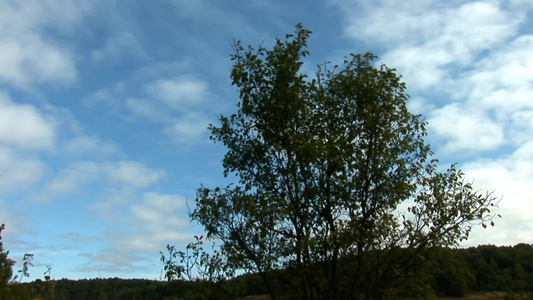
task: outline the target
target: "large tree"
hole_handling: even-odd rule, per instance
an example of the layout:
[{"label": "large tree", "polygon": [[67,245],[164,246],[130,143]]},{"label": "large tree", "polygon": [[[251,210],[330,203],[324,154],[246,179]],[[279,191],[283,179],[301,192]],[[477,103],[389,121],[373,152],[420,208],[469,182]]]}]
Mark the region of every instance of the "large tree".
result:
[{"label": "large tree", "polygon": [[272,49],[245,47],[236,42],[231,79],[240,92],[237,112],[228,117],[220,116],[220,126],[211,125],[212,139],[225,145],[228,150],[223,160],[224,175],[235,174],[240,182],[223,188],[200,188],[197,193],[196,206],[190,216],[205,227],[208,238],[220,241],[227,263],[233,268],[258,273],[274,297],[281,295],[302,299],[378,299],[402,293],[418,294],[428,292],[427,267],[431,260],[431,250],[444,246],[454,246],[468,237],[472,224],[492,224],[490,208],[496,202],[493,196],[475,191],[453,164],[446,172],[439,172],[429,146],[424,141],[426,124],[419,115],[410,114],[406,106],[405,85],[395,71],[384,65],[374,66],[374,54],[350,55],[340,67],[323,64],[312,78],[301,71],[303,60],[308,54],[307,43],[310,31],[297,24],[296,33],[277,40]]}]

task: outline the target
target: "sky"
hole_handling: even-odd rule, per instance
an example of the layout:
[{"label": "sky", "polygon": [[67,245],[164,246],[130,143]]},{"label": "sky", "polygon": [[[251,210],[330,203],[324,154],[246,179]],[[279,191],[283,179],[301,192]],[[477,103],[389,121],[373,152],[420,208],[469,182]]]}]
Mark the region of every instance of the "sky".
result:
[{"label": "sky", "polygon": [[348,54],[371,52],[379,56],[378,62],[397,69],[407,84],[410,111],[422,115],[429,124],[427,141],[444,167],[455,162],[480,191],[489,191],[501,198],[495,227],[483,230],[478,226],[461,246],[533,244],[533,50],[533,2],[529,0],[491,0],[469,1],[414,0],[406,1],[384,0],[258,0],[254,1],[180,0],[129,1],[125,0],[0,0],[0,223],[7,224],[1,238],[19,270],[23,253],[35,254],[30,280],[42,278],[48,264],[53,279],[109,277],[161,279],[160,253],[168,243],[182,248],[203,230],[188,219],[187,208],[193,206],[197,187],[224,186],[233,179],[224,178],[221,163],[225,148],[209,140],[208,123],[218,124],[218,116],[234,113],[239,93],[230,81],[232,45],[236,39],[246,45],[270,47],[276,38],[292,32],[298,22],[313,32],[309,40],[310,56],[305,59],[304,71],[313,74],[316,65],[328,61],[339,64]]}]

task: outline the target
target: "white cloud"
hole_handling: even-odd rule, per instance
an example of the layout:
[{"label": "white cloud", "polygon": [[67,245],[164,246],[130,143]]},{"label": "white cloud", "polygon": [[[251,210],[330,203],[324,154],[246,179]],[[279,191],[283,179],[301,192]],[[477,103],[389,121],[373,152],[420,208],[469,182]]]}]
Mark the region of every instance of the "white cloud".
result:
[{"label": "white cloud", "polygon": [[0,145],[4,145],[16,147],[22,149],[49,149],[54,148],[56,132],[55,123],[51,118],[46,117],[33,106],[28,104],[16,104],[12,102],[6,94],[0,94]]},{"label": "white cloud", "polygon": [[207,86],[205,82],[198,80],[182,78],[175,78],[173,79],[162,79],[154,81],[146,86],[146,92],[155,98],[161,100],[172,108],[178,110],[183,110],[189,108],[192,106],[201,104],[205,99],[207,91]]},{"label": "white cloud", "polygon": [[79,23],[90,9],[91,4],[88,0],[83,2],[68,0],[48,0],[46,1],[1,1],[0,6],[2,13],[2,18],[0,18],[0,49],[0,81],[4,81],[19,87],[25,87],[34,83],[49,82],[64,84],[72,83],[78,77],[74,59],[68,49],[42,34],[47,29],[52,29],[59,34],[66,34]]},{"label": "white cloud", "polygon": [[442,108],[434,110],[429,115],[428,124],[428,130],[432,133],[448,140],[443,149],[448,151],[455,152],[462,150],[491,150],[500,146],[505,142],[503,129],[501,125],[492,121],[492,120],[483,114],[483,111],[472,110],[456,103],[447,105]]},{"label": "white cloud", "polygon": [[166,176],[166,172],[161,169],[151,169],[138,162],[130,161],[121,161],[117,162],[107,163],[103,166],[108,177],[111,181],[123,183],[127,186],[135,188],[143,188],[157,182]]}]

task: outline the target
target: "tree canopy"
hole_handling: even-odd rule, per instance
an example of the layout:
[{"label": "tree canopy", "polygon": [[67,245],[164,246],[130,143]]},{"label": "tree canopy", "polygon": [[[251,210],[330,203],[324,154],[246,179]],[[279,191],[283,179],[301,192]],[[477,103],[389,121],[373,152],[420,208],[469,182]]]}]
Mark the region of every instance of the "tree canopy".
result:
[{"label": "tree canopy", "polygon": [[319,65],[315,77],[302,72],[303,61],[309,54],[307,43],[310,31],[297,24],[295,34],[288,34],[285,39],[277,39],[272,49],[245,47],[236,42],[231,78],[240,93],[237,111],[229,116],[221,116],[219,125],[210,125],[211,139],[228,147],[223,160],[224,175],[235,174],[240,182],[221,188],[200,187],[197,192],[196,206],[190,216],[205,227],[207,238],[220,241],[228,266],[260,274],[273,297],[281,295],[302,299],[376,299],[404,293],[417,295],[430,293],[427,269],[430,265],[431,252],[441,246],[455,246],[467,237],[473,224],[493,224],[491,208],[497,200],[489,193],[481,193],[464,180],[464,174],[453,165],[443,172],[439,171],[429,145],[425,143],[426,125],[421,116],[410,113],[407,108],[406,86],[394,70],[383,64],[375,67],[376,56],[370,53],[349,55],[341,66]]}]

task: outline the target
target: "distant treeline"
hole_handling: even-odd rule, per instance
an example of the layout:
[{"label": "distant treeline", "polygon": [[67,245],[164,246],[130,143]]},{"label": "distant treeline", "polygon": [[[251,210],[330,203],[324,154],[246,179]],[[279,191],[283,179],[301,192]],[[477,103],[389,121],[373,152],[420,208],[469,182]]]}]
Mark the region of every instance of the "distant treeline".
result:
[{"label": "distant treeline", "polygon": [[[435,264],[433,278],[433,288],[437,296],[463,296],[469,292],[480,291],[533,292],[533,245],[519,244],[513,247],[481,246],[465,249],[441,249]],[[266,290],[259,276],[252,274],[245,274],[237,277],[228,282],[218,283],[174,281],[169,282],[133,279],[123,279],[113,278],[109,279],[71,280],[66,279],[45,281],[39,280],[30,283],[14,284],[10,287],[14,299],[25,299],[90,300],[94,299],[109,300],[154,300],[191,298],[197,293],[202,293],[202,289],[219,287],[227,291],[229,299],[252,295],[266,294]]]},{"label": "distant treeline", "polygon": [[444,249],[443,254],[437,262],[434,277],[433,283],[436,294],[442,296],[461,296],[470,291],[533,291],[533,245],[523,244],[519,244],[513,247],[482,246],[474,248],[449,250],[451,249]]}]

